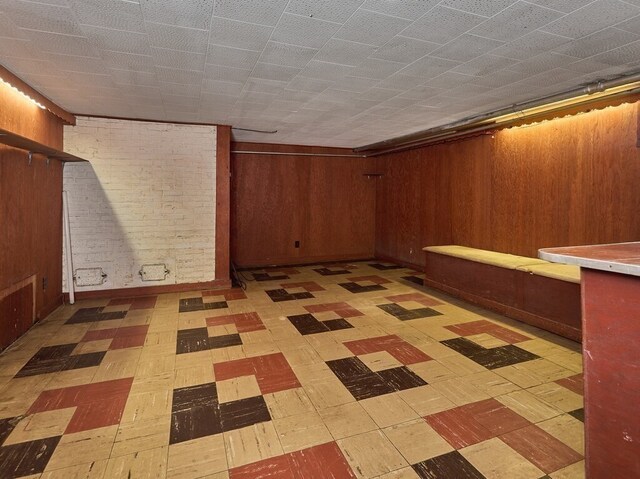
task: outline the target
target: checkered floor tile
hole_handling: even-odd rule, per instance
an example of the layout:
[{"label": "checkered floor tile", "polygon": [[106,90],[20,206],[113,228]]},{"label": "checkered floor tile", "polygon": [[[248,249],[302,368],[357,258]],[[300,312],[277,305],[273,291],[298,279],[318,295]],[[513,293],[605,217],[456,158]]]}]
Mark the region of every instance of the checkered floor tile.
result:
[{"label": "checkered floor tile", "polygon": [[372,261],[244,271],[249,288],[190,292],[149,297],[83,301],[58,309],[0,356],[0,478],[124,477],[244,479],[265,478],[584,478],[582,379],[580,345],[458,301],[422,286],[422,274],[393,264]]}]

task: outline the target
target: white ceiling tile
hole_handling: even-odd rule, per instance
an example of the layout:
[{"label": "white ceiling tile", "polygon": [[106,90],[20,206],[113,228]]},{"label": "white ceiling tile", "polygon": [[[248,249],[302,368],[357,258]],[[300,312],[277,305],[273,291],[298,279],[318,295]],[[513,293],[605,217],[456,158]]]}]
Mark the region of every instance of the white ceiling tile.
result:
[{"label": "white ceiling tile", "polygon": [[251,73],[251,69],[245,69],[215,65],[205,64],[205,76],[213,80],[240,82],[244,83],[248,78]]},{"label": "white ceiling tile", "polygon": [[46,5],[46,4],[17,0],[3,1],[0,8],[4,14],[11,18],[14,23],[19,27],[33,30],[70,35],[80,35],[81,33],[75,20],[71,9],[67,6]]},{"label": "white ceiling tile", "polygon": [[303,68],[315,55],[319,50],[300,46],[273,42],[268,42],[260,57],[260,62],[265,63],[277,64],[285,66]]},{"label": "white ceiling tile", "polygon": [[404,68],[406,64],[377,59],[373,58],[369,58],[362,63],[357,67],[350,71],[349,75],[351,76],[377,79],[382,80]]},{"label": "white ceiling tile", "polygon": [[348,91],[353,92],[362,92],[366,91],[375,86],[380,84],[380,80],[374,78],[370,78],[350,76],[346,76],[333,88],[340,90]]},{"label": "white ceiling tile", "polygon": [[110,74],[115,84],[146,86],[155,86],[157,82],[156,74],[143,71],[137,71],[130,69],[121,70],[119,69],[111,69]]},{"label": "white ceiling tile", "polygon": [[295,77],[300,72],[299,68],[290,67],[279,65],[275,65],[258,62],[251,73],[251,77],[270,80],[285,81],[289,81]]},{"label": "white ceiling tile", "polygon": [[139,72],[143,71],[155,74],[155,59],[153,55],[143,55],[128,53],[103,50],[100,52],[100,56],[104,61],[106,67],[124,70],[128,69],[134,71]]},{"label": "white ceiling tile", "polygon": [[106,2],[103,0],[67,0],[73,9],[73,13],[80,24],[103,27],[118,30],[129,31],[144,32],[144,23],[142,17],[142,10],[138,3],[123,1],[117,1]]},{"label": "white ceiling tile", "polygon": [[127,32],[105,28],[92,26],[81,25],[80,27],[83,33],[96,48],[127,53],[133,53],[146,55],[150,55],[151,51],[148,37],[145,33]]},{"label": "white ceiling tile", "polygon": [[287,88],[291,90],[298,90],[304,92],[311,92],[318,93],[323,91],[334,83],[331,81],[297,76],[288,84]]},{"label": "white ceiling tile", "polygon": [[378,83],[378,87],[404,90],[408,90],[422,84],[426,80],[418,76],[414,76],[408,75],[402,73],[398,73],[388,77],[383,82]]},{"label": "white ceiling tile", "polygon": [[570,14],[565,16],[545,27],[541,30],[551,33],[573,38],[577,38],[588,35],[605,28],[627,20],[640,14],[640,8],[618,0],[596,0],[596,1]]},{"label": "white ceiling tile", "polygon": [[155,61],[155,65],[171,68],[175,68],[187,70],[199,71],[203,71],[206,57],[204,53],[197,53],[184,51],[172,50],[161,48],[152,47],[153,56]]},{"label": "white ceiling tile", "polygon": [[345,76],[350,75],[354,68],[354,67],[312,60],[307,65],[300,73],[300,76],[319,79],[332,80]]},{"label": "white ceiling tile", "polygon": [[372,45],[381,46],[388,42],[392,37],[399,33],[411,23],[407,20],[382,14],[367,10],[361,8],[345,23],[335,36],[335,38]]},{"label": "white ceiling tile", "polygon": [[448,89],[455,88],[461,85],[472,82],[475,78],[475,77],[449,71],[442,74],[437,77],[430,80],[427,85],[431,87]]},{"label": "white ceiling tile", "polygon": [[290,0],[285,12],[338,23],[344,23],[356,10],[363,2],[363,0],[343,0],[339,2],[328,0]]},{"label": "white ceiling tile", "polygon": [[522,62],[511,65],[508,69],[512,71],[526,73],[531,75],[540,73],[562,67],[572,63],[576,61],[576,58],[554,53],[544,53]]},{"label": "white ceiling tile", "polygon": [[284,43],[318,49],[323,47],[325,43],[329,40],[340,27],[339,24],[293,14],[285,13],[280,20],[273,33],[271,39],[276,42]]},{"label": "white ceiling tile", "polygon": [[205,79],[202,86],[202,93],[210,93],[219,94],[227,96],[238,97],[242,92],[244,85],[243,83],[227,82]]},{"label": "white ceiling tile", "polygon": [[400,73],[407,75],[422,77],[425,81],[430,78],[437,76],[460,65],[461,62],[454,61],[433,57],[425,57],[415,62],[403,69]]},{"label": "white ceiling tile", "polygon": [[516,63],[517,61],[509,58],[488,54],[477,56],[473,59],[463,64],[456,67],[451,71],[458,73],[462,73],[467,75],[480,76],[487,75],[496,72]]},{"label": "white ceiling tile", "polygon": [[215,0],[192,0],[188,1],[162,0],[140,0],[139,3],[141,7],[144,21],[146,21],[199,29],[209,29]]},{"label": "white ceiling tile", "polygon": [[273,94],[282,94],[288,83],[283,81],[278,81],[255,78],[251,77],[247,81],[244,86],[246,91],[254,91]]},{"label": "white ceiling tile", "polygon": [[574,11],[587,5],[591,1],[579,0],[526,0],[532,3],[555,10],[566,13],[570,13]]},{"label": "white ceiling tile", "polygon": [[493,54],[510,58],[517,60],[523,60],[557,48],[570,42],[571,40],[565,37],[555,35],[539,31],[535,31],[528,34],[499,47],[492,52]]},{"label": "white ceiling tile", "polygon": [[148,34],[149,44],[155,47],[204,54],[207,50],[209,31],[182,27],[173,25],[167,25],[149,22],[145,22],[145,27]]},{"label": "white ceiling tile", "polygon": [[107,74],[107,66],[102,57],[92,57],[57,54],[49,54],[49,60],[58,68],[66,71],[70,71]]},{"label": "white ceiling tile", "polygon": [[408,19],[413,21],[431,10],[437,4],[439,0],[404,0],[400,1],[394,0],[368,0],[364,3],[363,8],[380,13],[403,18]]},{"label": "white ceiling tile", "polygon": [[217,0],[214,9],[214,15],[220,17],[243,21],[262,25],[275,26],[280,18],[289,0]]},{"label": "white ceiling tile", "polygon": [[590,59],[610,65],[621,65],[630,64],[636,66],[640,60],[640,41],[638,41],[609,51],[592,57]]},{"label": "white ceiling tile", "polygon": [[94,46],[90,40],[83,36],[78,36],[50,33],[32,30],[24,30],[25,34],[30,41],[34,48],[36,48],[44,52],[65,54],[81,56],[94,56],[98,51]]},{"label": "white ceiling tile", "polygon": [[637,16],[627,21],[616,25],[616,28],[639,35],[640,35],[640,16]]},{"label": "white ceiling tile", "polygon": [[485,0],[443,0],[440,5],[487,17],[492,17],[511,5],[517,2],[519,0],[493,0],[489,1]]},{"label": "white ceiling tile", "polygon": [[542,7],[521,2],[514,4],[472,30],[470,33],[488,38],[507,42],[523,36],[530,32],[542,27],[559,18],[564,14]]},{"label": "white ceiling tile", "polygon": [[[402,99],[421,100],[425,100],[433,97],[443,93],[443,89],[430,86],[418,86],[405,92],[400,95]],[[409,104],[404,105],[405,107],[410,105],[412,103],[407,103]]]},{"label": "white ceiling tile", "polygon": [[389,99],[396,96],[402,92],[400,90],[396,90],[380,88],[376,88],[374,87],[359,94],[359,99],[370,100],[374,100],[377,102],[381,102]]},{"label": "white ceiling tile", "polygon": [[156,67],[156,71],[158,80],[164,82],[177,83],[191,85],[200,85],[203,79],[203,72],[191,71],[160,67]]},{"label": "white ceiling tile", "polygon": [[318,53],[314,59],[320,61],[345,65],[355,66],[361,63],[372,54],[376,52],[376,46],[335,39],[331,39]]},{"label": "white ceiling tile", "polygon": [[376,50],[370,57],[374,58],[405,63],[410,63],[423,57],[440,47],[440,44],[433,43],[397,35],[384,45]]},{"label": "white ceiling tile", "polygon": [[452,41],[432,52],[431,56],[462,62],[471,60],[476,57],[493,50],[503,44],[503,42],[468,34],[464,34]]},{"label": "white ceiling tile", "polygon": [[466,32],[486,20],[486,18],[468,13],[440,6],[437,6],[426,15],[416,21],[410,26],[402,32],[403,36],[414,38],[441,44],[447,43],[461,34]]},{"label": "white ceiling tile", "polygon": [[271,35],[273,28],[269,26],[264,26],[241,22],[218,17],[214,17],[211,22],[211,28],[209,42],[213,44],[244,49],[250,50],[261,51],[265,46]]},{"label": "white ceiling tile", "polygon": [[260,52],[210,44],[206,56],[206,63],[217,65],[239,68],[252,69],[256,63],[260,55]]},{"label": "white ceiling tile", "polygon": [[585,58],[614,49],[633,42],[640,40],[640,36],[635,34],[614,28],[607,28],[591,35],[575,40],[556,49],[557,52],[576,57]]}]

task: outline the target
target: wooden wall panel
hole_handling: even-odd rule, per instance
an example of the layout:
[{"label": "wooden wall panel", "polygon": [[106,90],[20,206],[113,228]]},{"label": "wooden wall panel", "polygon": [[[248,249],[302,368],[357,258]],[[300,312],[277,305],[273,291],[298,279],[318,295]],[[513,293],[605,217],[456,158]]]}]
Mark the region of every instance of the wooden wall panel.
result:
[{"label": "wooden wall panel", "polygon": [[638,104],[630,104],[551,121],[531,126],[505,130],[489,135],[388,155],[377,159],[377,168],[384,176],[378,180],[376,203],[376,255],[422,266],[425,260],[420,249],[425,246],[451,243],[528,256],[537,256],[537,250],[542,247],[628,241],[640,239],[640,158],[640,150],[636,147]]},{"label": "wooden wall panel", "polygon": [[[31,276],[36,274],[36,316],[40,318],[45,316],[61,302],[62,288],[62,162],[51,160],[48,166],[45,158],[35,154],[31,165],[28,164],[27,152],[0,145],[0,238],[0,292]],[[43,289],[43,278],[46,278],[47,286]],[[6,318],[0,318],[1,328]]]},{"label": "wooden wall panel", "polygon": [[[373,170],[373,161],[362,158],[343,158],[312,156],[285,156],[258,154],[232,154],[231,247],[233,261],[239,266],[248,266],[303,263],[372,257],[374,248],[375,194],[375,180],[362,175]],[[242,143],[233,143],[232,150],[280,152],[351,154],[350,150],[314,147]],[[294,247],[295,241],[300,241],[300,248]]]}]

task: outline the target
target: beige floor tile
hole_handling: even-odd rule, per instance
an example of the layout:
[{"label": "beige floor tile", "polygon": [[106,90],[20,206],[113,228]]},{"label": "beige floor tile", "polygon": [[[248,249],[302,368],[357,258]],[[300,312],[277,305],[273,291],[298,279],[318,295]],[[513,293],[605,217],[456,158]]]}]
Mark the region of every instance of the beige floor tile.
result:
[{"label": "beige floor tile", "polygon": [[574,372],[546,359],[543,358],[535,360],[521,363],[493,370],[493,372],[501,376],[522,388],[528,388],[560,379],[566,377],[574,375]]},{"label": "beige floor tile", "polygon": [[246,357],[243,350],[242,346],[235,346],[224,348],[214,349],[210,351],[213,364],[214,363],[225,362]]},{"label": "beige floor tile", "polygon": [[189,353],[181,354],[175,356],[175,363],[174,367],[177,369],[185,369],[204,366],[210,366],[213,374],[213,363],[211,355],[211,351],[205,350],[207,351],[201,351]]},{"label": "beige floor tile", "polygon": [[463,377],[462,380],[467,381],[472,385],[492,397],[493,397],[509,393],[520,389],[518,386],[491,371],[487,371],[478,373]]},{"label": "beige floor tile", "polygon": [[112,457],[108,462],[105,474],[105,478],[122,479],[148,479],[165,478],[167,470],[167,452],[168,446],[141,451],[122,456]]},{"label": "beige floor tile", "polygon": [[486,369],[473,361],[461,355],[456,353],[456,355],[443,357],[436,360],[441,363],[441,364],[458,376],[463,376],[475,373],[486,371]]},{"label": "beige floor tile", "polygon": [[494,348],[510,344],[506,342],[486,333],[482,333],[480,334],[466,336],[467,339],[472,341],[477,344],[485,348]]},{"label": "beige floor tile", "polygon": [[[214,381],[214,372],[212,363],[209,361],[204,365],[194,366],[175,370],[175,375],[173,385],[174,389],[182,388],[202,384],[210,383]],[[210,359],[210,355],[206,356]]]},{"label": "beige floor tile", "polygon": [[171,445],[169,447],[167,466],[167,478],[176,479],[188,479],[204,477],[216,473],[225,471],[227,468],[227,462],[224,442],[222,434],[218,434]]},{"label": "beige floor tile", "polygon": [[561,415],[545,421],[541,422],[536,425],[573,449],[577,452],[584,455],[584,424],[578,420],[569,415]]},{"label": "beige floor tile", "polygon": [[88,463],[45,472],[41,475],[41,479],[101,479],[105,477],[105,473],[108,461],[106,458],[101,460],[93,461]]},{"label": "beige floor tile", "polygon": [[517,413],[534,423],[537,423],[555,417],[561,414],[559,410],[527,391],[516,391],[503,396],[496,397],[496,399]]},{"label": "beige floor tile", "polygon": [[451,451],[454,449],[434,430],[421,418],[420,419],[383,429],[384,433],[391,442],[405,458],[409,464],[415,464]]},{"label": "beige floor tile", "polygon": [[71,434],[64,435],[61,439],[48,464],[45,471],[50,471],[79,465],[86,464],[108,458],[119,426],[115,425]]},{"label": "beige floor tile", "polygon": [[148,392],[136,393],[132,391],[128,398],[122,417],[122,422],[127,423],[152,419],[169,415],[171,413],[172,391],[169,387],[164,387],[152,392]]},{"label": "beige floor tile", "polygon": [[236,378],[217,382],[216,383],[218,398],[220,403],[224,403],[252,397],[260,396],[261,392],[256,379],[255,376],[244,376]]},{"label": "beige floor tile", "polygon": [[18,423],[14,429],[6,439],[3,445],[8,445],[56,436],[59,436],[63,434],[77,408],[73,407],[52,411],[40,412],[25,417]]},{"label": "beige floor tile", "polygon": [[391,393],[359,401],[362,406],[369,415],[380,428],[383,428],[416,419],[418,415],[412,408],[407,405],[397,393]]},{"label": "beige floor tile", "polygon": [[277,433],[284,452],[287,453],[307,448],[324,443],[331,442],[333,438],[320,416],[316,411],[274,420],[272,421]]},{"label": "beige floor tile", "polygon": [[444,395],[437,390],[432,385],[428,385],[409,389],[397,393],[418,415],[422,417],[442,411],[454,408],[456,405]]},{"label": "beige floor tile", "polygon": [[550,474],[551,479],[585,479],[585,461],[581,461],[555,472]]},{"label": "beige floor tile", "polygon": [[232,431],[223,434],[229,468],[236,467],[283,454],[284,452],[275,429],[272,422],[264,422],[255,425]]},{"label": "beige floor tile", "polygon": [[325,409],[330,407],[355,401],[355,399],[338,379],[334,376],[333,378],[303,383],[303,387],[307,395],[313,404],[317,409]]},{"label": "beige floor tile", "polygon": [[12,379],[6,383],[4,387],[0,392],[0,417],[4,418],[20,416],[25,414],[33,402],[37,399],[41,392],[47,388],[54,375],[50,374],[36,376]]},{"label": "beige floor tile", "polygon": [[569,412],[583,407],[583,398],[578,394],[556,383],[549,383],[530,388],[527,390],[544,401],[562,411]]},{"label": "beige floor tile", "polygon": [[170,422],[170,414],[165,415],[165,416],[125,423],[120,423],[111,454],[111,457],[131,454],[137,452],[166,446],[169,442]]},{"label": "beige floor tile", "polygon": [[[457,374],[450,370],[439,362],[434,360],[412,364],[408,366],[415,373],[430,384],[436,382],[454,378],[459,376]],[[424,350],[430,352],[429,348]]]},{"label": "beige floor tile", "polygon": [[316,411],[303,388],[296,388],[263,395],[269,410],[270,414],[273,419],[279,419],[295,415],[310,413]]},{"label": "beige floor tile", "polygon": [[311,346],[301,347],[303,348],[287,349],[283,353],[289,364],[289,365],[293,367],[298,366],[306,366],[310,364],[318,363],[322,363],[324,362],[317,353]]},{"label": "beige floor tile", "polygon": [[48,389],[54,389],[63,388],[87,384],[92,382],[95,375],[98,370],[98,366],[94,367],[84,368],[74,370],[62,371],[55,374],[48,386]]},{"label": "beige floor tile", "polygon": [[336,439],[340,439],[351,436],[378,429],[378,427],[361,405],[357,401],[325,409],[321,409],[318,411],[322,419],[332,435]]},{"label": "beige floor tile", "polygon": [[345,457],[354,472],[358,478],[373,478],[408,466],[407,462],[381,431],[373,431],[339,440],[337,442]]},{"label": "beige floor tile", "polygon": [[465,448],[459,451],[463,456],[486,477],[492,479],[538,479],[546,474],[508,446],[498,438],[494,438]]},{"label": "beige floor tile", "polygon": [[463,377],[437,382],[431,386],[458,406],[487,399],[491,396],[481,389],[472,384]]},{"label": "beige floor tile", "polygon": [[275,353],[280,352],[278,345],[274,342],[263,342],[261,343],[257,343],[243,344],[242,349],[246,357],[252,357],[271,354]]},{"label": "beige floor tile", "polygon": [[366,364],[372,371],[379,371],[403,366],[403,364],[398,361],[386,351],[379,352],[361,355],[358,356],[360,360]]},{"label": "beige floor tile", "polygon": [[100,340],[84,342],[80,342],[74,349],[72,354],[76,355],[89,353],[96,352],[107,351],[113,339],[103,339],[105,340]]},{"label": "beige floor tile", "polygon": [[406,467],[404,468],[394,471],[380,476],[376,479],[420,479],[417,473],[410,467]]}]

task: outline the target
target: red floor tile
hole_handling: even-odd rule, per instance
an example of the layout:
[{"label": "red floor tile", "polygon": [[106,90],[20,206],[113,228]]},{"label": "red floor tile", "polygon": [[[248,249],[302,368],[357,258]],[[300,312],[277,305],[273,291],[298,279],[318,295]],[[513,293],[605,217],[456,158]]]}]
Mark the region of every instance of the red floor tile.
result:
[{"label": "red floor tile", "polygon": [[85,334],[81,340],[81,342],[95,341],[98,340],[110,339],[114,338],[119,328],[109,328],[111,329],[93,330],[89,331]]},{"label": "red floor tile", "polygon": [[508,343],[513,344],[531,339],[531,338],[486,320],[479,320],[471,322],[456,325],[444,326],[449,330],[461,336],[466,336],[484,333],[489,334]]},{"label": "red floor tile", "polygon": [[157,300],[157,296],[146,297],[136,298],[131,304],[130,310],[149,309],[153,309],[155,306]]},{"label": "red floor tile", "polygon": [[295,479],[296,477],[291,467],[291,463],[287,454],[276,457],[267,459],[235,468],[229,470],[229,479]]},{"label": "red floor tile", "polygon": [[346,302],[339,302],[335,303],[331,303],[312,305],[304,306],[307,311],[311,313],[320,312],[325,312],[330,311],[334,312],[343,318],[363,316],[363,313],[356,309],[352,307]]},{"label": "red floor tile", "polygon": [[309,292],[321,291],[325,291],[325,289],[315,282],[299,282],[295,283],[285,283],[280,285],[281,287],[286,289],[291,288],[302,288]]},{"label": "red floor tile", "polygon": [[557,439],[535,425],[531,425],[525,428],[516,430],[500,436],[500,439],[543,471],[548,474],[563,468],[581,460],[584,457]]},{"label": "red floor tile", "polygon": [[221,325],[234,324],[238,332],[241,333],[266,329],[258,314],[254,312],[249,313],[242,313],[231,315],[220,316],[206,319],[207,323],[207,326],[217,326]]},{"label": "red floor tile", "polygon": [[471,445],[497,436],[501,434],[523,428],[532,425],[529,421],[494,399],[489,399],[458,407],[425,417],[428,424],[432,427],[448,442],[457,449]]},{"label": "red floor tile", "polygon": [[584,389],[583,374],[578,374],[573,376],[572,376],[555,381],[558,384],[580,395],[584,395]]},{"label": "red floor tile", "polygon": [[420,293],[406,293],[408,294],[403,294],[386,297],[385,298],[395,303],[413,301],[417,302],[427,307],[434,306],[442,305],[443,303],[435,299]]},{"label": "red floor tile", "polygon": [[133,377],[79,386],[44,391],[30,407],[27,414],[76,407],[76,410],[69,424],[65,433],[77,432],[119,423],[133,382]]},{"label": "red floor tile", "polygon": [[233,289],[215,290],[210,290],[201,292],[203,298],[208,297],[215,297],[219,296],[224,297],[224,299],[228,301],[235,300],[246,299],[247,297],[244,291],[240,288],[231,288]]},{"label": "red floor tile", "polygon": [[272,354],[236,360],[214,364],[214,372],[216,381],[231,379],[242,376],[255,375],[257,381],[262,394],[266,394],[300,387],[300,383],[294,373],[286,359],[281,352]]},{"label": "red floor tile", "polygon": [[334,441],[325,444],[294,452],[290,454],[290,459],[297,479],[320,478],[345,479],[355,478],[356,476],[348,464],[342,452]]},{"label": "red floor tile", "polygon": [[365,354],[383,351],[386,351],[403,364],[406,365],[427,361],[433,359],[423,352],[395,335],[389,335],[375,338],[371,338],[347,342],[343,344],[356,355]]},{"label": "red floor tile", "polygon": [[216,381],[219,381],[231,379],[243,376],[248,376],[256,374],[251,358],[244,358],[246,359],[241,359],[218,363],[214,364],[214,372]]}]

